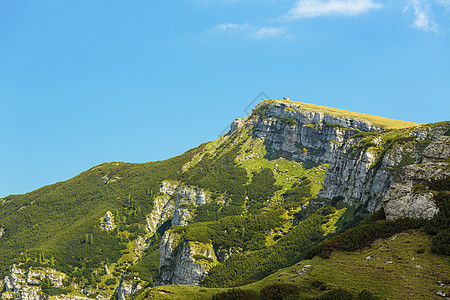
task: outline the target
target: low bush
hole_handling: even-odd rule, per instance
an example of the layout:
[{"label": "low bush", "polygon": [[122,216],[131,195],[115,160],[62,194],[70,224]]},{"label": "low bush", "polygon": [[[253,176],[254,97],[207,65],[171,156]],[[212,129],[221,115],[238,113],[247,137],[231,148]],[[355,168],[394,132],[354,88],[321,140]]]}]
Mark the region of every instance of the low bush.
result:
[{"label": "low bush", "polygon": [[317,300],[353,300],[355,299],[354,295],[350,292],[344,289],[340,288],[323,293],[322,295],[321,295],[315,298]]},{"label": "low bush", "polygon": [[298,296],[298,295],[300,291],[299,287],[293,284],[287,283],[275,283],[266,286],[261,289],[260,293],[261,299],[266,300],[276,300],[281,299],[279,300],[290,298],[294,299],[294,296]]},{"label": "low bush", "polygon": [[371,293],[366,290],[361,291],[360,293],[355,296],[354,294],[344,289],[340,288],[333,290],[327,292],[313,299],[318,300],[380,300],[380,298],[375,296]]},{"label": "low bush", "polygon": [[105,282],[105,284],[109,286],[114,285],[117,283],[117,279],[115,278],[108,278]]},{"label": "low bush", "polygon": [[238,289],[233,288],[233,289],[213,295],[211,300],[250,300],[257,299],[257,294],[256,292],[252,290],[248,290]]}]

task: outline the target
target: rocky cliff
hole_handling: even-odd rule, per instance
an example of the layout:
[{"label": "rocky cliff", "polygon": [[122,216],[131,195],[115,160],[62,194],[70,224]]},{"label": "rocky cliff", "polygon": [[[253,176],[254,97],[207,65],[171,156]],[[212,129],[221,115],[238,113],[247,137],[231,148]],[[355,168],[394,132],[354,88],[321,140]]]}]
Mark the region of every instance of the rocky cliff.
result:
[{"label": "rocky cliff", "polygon": [[4,292],[2,295],[3,298],[14,298],[22,300],[36,300],[45,299],[46,295],[41,290],[41,284],[44,279],[48,279],[53,287],[62,287],[66,275],[51,268],[23,268],[19,265],[14,264],[10,267],[8,275],[4,280]]},{"label": "rocky cliff", "polygon": [[395,181],[390,187],[387,193],[382,199],[382,203],[388,220],[392,220],[401,217],[421,218],[430,219],[438,212],[437,206],[433,199],[434,195],[433,191],[420,189],[420,184],[425,184],[431,180],[440,180],[450,176],[450,165],[448,160],[450,157],[450,136],[441,136],[430,143],[423,152],[422,164],[416,164],[408,165],[402,168]]},{"label": "rocky cliff", "polygon": [[161,257],[160,262],[161,278],[154,285],[182,284],[193,285],[199,285],[205,277],[208,271],[218,262],[212,245],[198,242],[182,240],[180,235],[178,233],[171,231],[167,231],[162,238],[160,249],[161,249]]},{"label": "rocky cliff", "polygon": [[142,288],[141,282],[140,278],[136,276],[133,274],[127,274],[123,276],[122,276],[120,280],[119,284],[117,288],[117,300],[124,300],[128,298],[134,294],[136,292]]},{"label": "rocky cliff", "polygon": [[[401,197],[404,204],[423,203],[424,216],[431,217],[435,212],[432,204],[424,200],[425,198],[429,200],[432,196],[418,195],[412,197],[412,186],[419,181],[425,181],[434,177],[445,176],[445,165],[449,163],[422,165],[416,165],[423,162],[448,159],[449,137],[443,135],[448,132],[450,126],[448,122],[435,124],[381,134],[369,134],[356,136],[346,141],[333,155],[329,169],[326,173],[323,188],[319,193],[319,197],[332,199],[336,197],[343,197],[344,201],[355,206],[363,204],[370,211],[375,211],[384,204],[388,218],[393,218],[403,216],[411,216],[420,217],[420,213],[401,213],[392,207],[399,207],[400,203],[394,204],[397,197]],[[415,211],[423,209],[416,207]],[[417,197],[418,202],[412,198]]]},{"label": "rocky cliff", "polygon": [[208,191],[198,188],[179,184],[178,182],[170,181],[162,181],[160,188],[161,195],[154,198],[154,207],[151,213],[147,217],[147,227],[150,232],[155,232],[166,221],[171,220],[171,226],[182,226],[187,225],[194,216],[196,208],[211,201]]},{"label": "rocky cliff", "polygon": [[[257,137],[264,138],[266,144],[270,150],[271,156],[281,156],[299,161],[330,162],[335,151],[348,138],[360,132],[383,131],[382,127],[373,124],[366,120],[329,114],[323,111],[309,109],[309,108],[298,103],[282,101],[270,101],[268,102],[263,102],[256,106],[251,115],[245,120],[245,124],[253,127],[253,134]],[[231,132],[236,129],[237,124],[233,123]]]}]

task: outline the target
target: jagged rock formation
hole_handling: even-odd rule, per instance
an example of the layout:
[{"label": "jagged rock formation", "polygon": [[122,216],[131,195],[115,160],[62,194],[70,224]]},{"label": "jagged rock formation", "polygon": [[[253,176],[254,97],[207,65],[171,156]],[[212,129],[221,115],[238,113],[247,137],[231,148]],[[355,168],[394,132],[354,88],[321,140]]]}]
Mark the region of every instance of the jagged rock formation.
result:
[{"label": "jagged rock formation", "polygon": [[2,296],[4,298],[13,298],[15,295],[17,299],[24,300],[36,300],[45,299],[45,297],[41,290],[40,284],[44,278],[48,278],[54,287],[61,287],[66,276],[65,274],[50,268],[24,269],[14,263],[9,270],[8,276],[4,278],[5,292]]},{"label": "jagged rock formation", "polygon": [[102,177],[104,184],[107,184],[115,182],[121,179],[119,176],[112,177],[112,178],[106,175],[102,176]]},{"label": "jagged rock formation", "polygon": [[199,285],[205,277],[210,268],[217,264],[217,259],[212,245],[198,242],[182,241],[180,235],[172,231],[167,231],[163,236],[160,247],[161,251],[160,267],[161,273],[161,279],[154,285],[180,284]]},{"label": "jagged rock formation", "polygon": [[450,167],[448,162],[440,161],[450,158],[450,137],[446,136],[441,136],[429,144],[423,152],[423,158],[424,164],[408,165],[401,169],[399,182],[392,184],[389,190],[383,199],[383,205],[387,219],[390,220],[402,217],[423,218],[430,219],[438,212],[438,208],[432,199],[434,195],[431,191],[415,189],[418,184],[426,183],[430,179],[438,180],[450,176]]},{"label": "jagged rock formation", "polygon": [[140,278],[129,274],[128,274],[121,277],[119,284],[117,288],[117,299],[120,300],[124,300],[130,297],[137,291],[141,289],[142,288]]},{"label": "jagged rock formation", "polygon": [[436,139],[424,150],[423,155],[423,161],[424,163],[429,162],[446,159],[450,157],[450,136],[440,136],[440,137]]},{"label": "jagged rock formation", "polygon": [[330,162],[333,154],[344,141],[350,137],[360,132],[379,131],[383,129],[367,121],[353,118],[328,115],[322,112],[308,110],[299,104],[291,103],[280,101],[275,101],[265,108],[265,102],[255,107],[253,114],[264,112],[264,117],[252,118],[247,119],[247,125],[254,125],[253,134],[258,137],[264,138],[267,145],[272,151],[277,152],[273,155],[281,155],[299,161]]},{"label": "jagged rock formation", "polygon": [[244,125],[244,120],[240,118],[236,118],[232,123],[230,127],[231,127],[229,133],[227,134],[231,134],[230,135],[237,131],[238,129]]},{"label": "jagged rock formation", "polygon": [[171,226],[183,226],[188,224],[190,219],[194,218],[195,208],[211,201],[211,199],[208,192],[202,189],[178,184],[177,182],[163,181],[160,187],[160,191],[163,195],[156,197],[154,201],[154,207],[151,213],[147,217],[147,227],[150,232],[154,232],[165,222],[171,219]]},{"label": "jagged rock formation", "polygon": [[[382,136],[374,136],[368,142],[367,138],[347,140],[335,153],[325,177],[323,188],[319,193],[319,197],[327,198],[344,197],[344,201],[353,205],[365,204],[370,212],[381,207],[382,199],[388,192],[393,182],[400,182],[404,180],[413,181],[414,174],[402,179],[399,175],[408,168],[402,171],[402,166],[419,163],[425,161],[448,158],[448,137],[443,136],[449,128],[449,124],[444,123],[437,126],[421,126],[389,141]],[[401,195],[409,194],[403,185]],[[425,203],[423,196],[419,196],[421,202]],[[382,203],[394,203],[387,199]],[[391,191],[389,198],[394,195],[395,191]],[[419,171],[415,166],[409,169]],[[432,177],[432,173],[428,173],[428,179]],[[402,185],[394,185],[393,190]],[[405,141],[397,143],[396,141],[402,141],[401,137]],[[398,216],[407,216],[400,213]],[[408,202],[414,200],[402,200]],[[433,211],[430,206],[430,213]],[[429,146],[423,149],[425,145]]]},{"label": "jagged rock formation", "polygon": [[117,226],[114,223],[113,213],[112,215],[111,211],[107,211],[104,216],[102,220],[102,228],[108,231],[111,231],[115,229],[116,227]]}]

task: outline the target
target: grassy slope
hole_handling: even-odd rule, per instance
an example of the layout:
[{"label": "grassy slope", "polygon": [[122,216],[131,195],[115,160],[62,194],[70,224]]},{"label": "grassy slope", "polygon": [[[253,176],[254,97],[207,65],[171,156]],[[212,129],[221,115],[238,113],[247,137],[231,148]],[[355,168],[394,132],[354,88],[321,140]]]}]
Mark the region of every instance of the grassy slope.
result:
[{"label": "grassy slope", "polygon": [[[23,195],[11,195],[0,200],[0,223],[6,230],[0,244],[0,273],[4,274],[11,263],[19,259],[19,254],[25,252],[29,258],[33,251],[45,252],[48,259],[53,254],[57,265],[66,271],[69,264],[75,267],[83,263],[97,265],[99,260],[104,260],[108,257],[111,262],[122,255],[117,251],[126,246],[128,238],[124,240],[107,234],[99,230],[100,224],[99,220],[107,210],[118,213],[121,220],[115,220],[120,226],[126,237],[134,231],[138,232],[139,228],[135,224],[145,224],[145,216],[152,208],[152,201],[153,195],[159,192],[159,183],[164,179],[175,177],[183,164],[191,158],[193,150],[182,155],[166,161],[142,164],[113,163],[103,164],[92,168],[69,180],[51,185]],[[90,246],[84,243],[86,234],[93,234],[94,243]],[[118,181],[105,184],[102,177],[106,175],[111,178],[119,177]],[[83,261],[87,256],[89,261]],[[119,243],[125,243],[122,247]]]},{"label": "grassy slope", "polygon": [[[389,238],[376,240],[371,246],[364,249],[352,252],[335,252],[330,260],[316,257],[311,260],[301,261],[295,265],[278,271],[260,281],[241,287],[245,289],[251,289],[258,292],[265,286],[272,283],[281,282],[293,283],[301,287],[303,294],[311,296],[319,295],[322,291],[312,287],[313,279],[325,282],[329,289],[340,287],[355,292],[365,289],[378,296],[390,299],[443,299],[435,295],[438,290],[449,293],[450,289],[446,287],[439,287],[437,281],[448,282],[450,275],[450,264],[447,256],[430,253],[430,237],[421,231],[411,230],[393,236]],[[228,289],[210,289],[202,287],[170,285],[158,287],[138,295],[135,299],[143,299],[151,295],[155,299],[210,299],[215,293],[227,290]],[[305,275],[299,275],[298,271],[305,265],[311,265],[310,271]],[[369,262],[365,260],[368,255],[372,256]],[[386,264],[388,260],[393,260],[393,264]],[[424,253],[420,253],[422,249],[426,249]]]},{"label": "grassy slope", "polygon": [[411,127],[416,126],[421,124],[412,122],[392,119],[387,118],[368,114],[360,113],[334,108],[317,105],[306,103],[287,100],[267,100],[270,101],[278,101],[297,106],[300,110],[316,111],[335,116],[340,117],[348,117],[358,119],[366,120],[385,129],[397,129]]}]

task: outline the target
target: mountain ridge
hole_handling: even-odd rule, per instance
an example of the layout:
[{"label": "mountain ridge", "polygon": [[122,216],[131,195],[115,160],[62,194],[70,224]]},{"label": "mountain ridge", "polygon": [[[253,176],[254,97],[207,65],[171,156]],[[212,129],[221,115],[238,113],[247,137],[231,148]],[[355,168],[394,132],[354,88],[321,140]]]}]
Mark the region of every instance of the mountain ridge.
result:
[{"label": "mountain ridge", "polygon": [[[356,225],[382,206],[389,207],[386,217],[420,216],[424,209],[430,210],[425,218],[434,218],[441,211],[429,191],[414,188],[431,180],[446,180],[447,175],[450,122],[444,122],[408,127],[412,123],[388,119],[377,126],[366,119],[339,115],[340,110],[316,111],[305,109],[305,105],[283,100],[267,100],[258,104],[246,118],[234,120],[229,132],[215,141],[203,144],[179,156],[163,161],[141,164],[115,162],[98,165],[69,180],[45,187],[24,195],[12,195],[1,199],[0,222],[1,231],[0,249],[4,254],[0,259],[3,274],[10,273],[3,282],[6,298],[39,299],[54,294],[82,297],[108,298],[114,296],[121,300],[130,297],[147,285],[183,283],[211,286],[230,286],[246,280],[260,280],[277,269],[287,267],[299,261],[312,246]],[[33,268],[63,272],[65,279],[63,286],[56,280],[51,288],[42,283],[36,287],[21,277]],[[423,177],[404,177],[406,168],[419,168]],[[385,196],[398,190],[403,186],[402,202],[392,197],[388,202]],[[416,204],[414,210],[406,209],[411,201]],[[105,230],[106,214],[111,225]],[[18,267],[6,269],[14,262]]]}]

